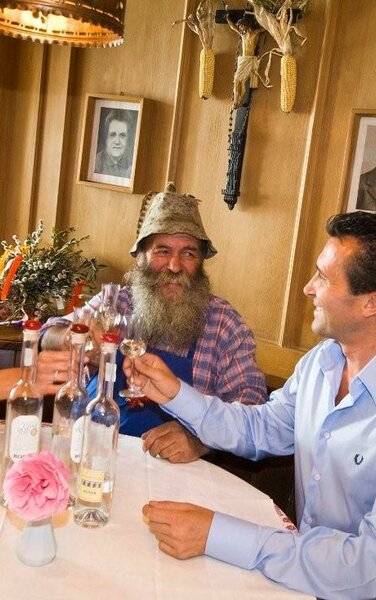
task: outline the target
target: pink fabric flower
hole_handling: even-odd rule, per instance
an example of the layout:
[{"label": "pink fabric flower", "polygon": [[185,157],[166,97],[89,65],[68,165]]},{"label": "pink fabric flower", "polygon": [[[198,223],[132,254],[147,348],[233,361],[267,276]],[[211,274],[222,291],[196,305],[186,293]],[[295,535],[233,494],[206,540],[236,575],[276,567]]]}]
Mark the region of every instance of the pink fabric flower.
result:
[{"label": "pink fabric flower", "polygon": [[3,486],[4,496],[10,510],[20,517],[28,521],[38,521],[49,517],[56,513],[64,510],[67,505],[69,494],[68,478],[69,472],[62,462],[46,451],[36,454],[29,454],[12,465],[5,477]]}]

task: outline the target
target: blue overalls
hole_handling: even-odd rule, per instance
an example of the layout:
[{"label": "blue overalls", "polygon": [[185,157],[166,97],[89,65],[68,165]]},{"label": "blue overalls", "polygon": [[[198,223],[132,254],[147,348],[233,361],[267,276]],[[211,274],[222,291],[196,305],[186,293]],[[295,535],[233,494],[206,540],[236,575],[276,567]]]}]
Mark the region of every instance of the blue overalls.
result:
[{"label": "blue overalls", "polygon": [[[120,433],[127,434],[132,436],[139,437],[148,430],[161,424],[172,420],[172,417],[166,413],[154,402],[147,402],[143,407],[137,408],[131,407],[125,399],[119,396],[119,391],[126,387],[126,379],[122,369],[122,365],[124,357],[118,350],[116,359],[117,365],[117,373],[116,380],[114,384],[114,398],[120,409]],[[171,369],[175,375],[187,383],[193,385],[193,359],[195,348],[195,343],[190,348],[186,357],[182,357],[172,353],[154,348],[147,348],[148,352],[158,355],[167,365]],[[97,385],[98,375],[96,374],[89,382],[87,389],[90,398],[94,398],[97,390]]]}]

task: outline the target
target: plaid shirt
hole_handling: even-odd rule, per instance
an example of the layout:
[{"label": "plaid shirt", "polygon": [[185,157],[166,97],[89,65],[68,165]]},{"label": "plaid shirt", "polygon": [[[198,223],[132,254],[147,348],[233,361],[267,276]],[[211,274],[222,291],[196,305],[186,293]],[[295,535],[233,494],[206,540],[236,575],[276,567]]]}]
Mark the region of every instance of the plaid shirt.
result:
[{"label": "plaid shirt", "polygon": [[[206,310],[206,319],[203,334],[197,339],[193,360],[193,384],[196,389],[206,394],[217,396],[226,402],[238,401],[245,404],[263,404],[267,399],[265,377],[257,366],[255,358],[255,344],[252,332],[234,308],[225,300],[213,295]],[[119,293],[118,302],[118,309],[123,312],[128,309],[132,309],[131,287],[122,287]],[[100,293],[91,299],[88,303],[95,311],[98,307],[100,302]],[[188,349],[178,352],[173,348],[167,346],[162,349],[184,356],[188,355]]]}]

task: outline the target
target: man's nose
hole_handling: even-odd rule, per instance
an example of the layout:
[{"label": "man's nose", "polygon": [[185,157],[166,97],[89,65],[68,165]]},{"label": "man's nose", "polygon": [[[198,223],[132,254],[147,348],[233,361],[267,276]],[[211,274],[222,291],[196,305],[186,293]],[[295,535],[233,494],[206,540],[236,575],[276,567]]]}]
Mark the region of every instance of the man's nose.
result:
[{"label": "man's nose", "polygon": [[303,288],[303,293],[307,296],[311,296],[315,295],[315,289],[313,284],[315,277],[314,275]]},{"label": "man's nose", "polygon": [[168,265],[169,270],[175,273],[181,272],[182,268],[182,262],[180,257],[179,254],[172,254],[170,257]]}]

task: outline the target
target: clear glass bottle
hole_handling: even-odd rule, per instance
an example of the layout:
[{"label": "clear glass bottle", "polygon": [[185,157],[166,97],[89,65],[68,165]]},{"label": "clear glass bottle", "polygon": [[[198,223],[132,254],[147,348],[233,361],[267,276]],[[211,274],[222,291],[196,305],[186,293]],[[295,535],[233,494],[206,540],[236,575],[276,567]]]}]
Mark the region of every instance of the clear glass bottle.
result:
[{"label": "clear glass bottle", "polygon": [[109,521],[114,486],[117,444],[118,438],[120,414],[119,407],[113,399],[113,386],[116,376],[116,353],[119,339],[116,333],[104,333],[102,337],[97,396],[87,404],[85,415],[83,445],[77,489],[77,496],[74,511],[74,521],[83,527],[92,528],[105,525]]},{"label": "clear glass bottle", "polygon": [[40,444],[40,435],[43,407],[43,397],[38,390],[35,384],[39,334],[41,323],[36,320],[26,320],[23,326],[23,341],[20,366],[21,376],[19,380],[10,390],[7,401],[6,414],[5,439],[3,461],[3,477],[13,463],[22,459],[25,455],[38,452]]},{"label": "clear glass bottle", "polygon": [[84,383],[84,365],[85,347],[89,330],[89,326],[78,323],[72,325],[70,331],[70,362],[68,370],[68,380],[58,391],[55,397],[52,426],[51,452],[66,465],[69,470],[69,484],[70,492],[68,507],[74,506],[77,483],[77,477],[81,455],[85,412],[89,399]]}]

